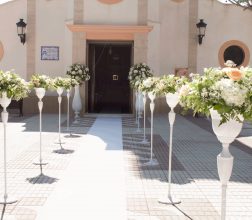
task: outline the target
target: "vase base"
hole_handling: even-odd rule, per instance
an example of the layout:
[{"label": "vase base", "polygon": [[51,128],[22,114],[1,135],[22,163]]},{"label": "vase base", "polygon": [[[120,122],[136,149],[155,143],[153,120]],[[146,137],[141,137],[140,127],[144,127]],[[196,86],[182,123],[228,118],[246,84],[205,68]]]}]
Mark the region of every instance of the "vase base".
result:
[{"label": "vase base", "polygon": [[37,161],[32,163],[35,165],[43,166],[48,164],[48,162],[43,162],[45,161],[41,162]]},{"label": "vase base", "polygon": [[169,196],[167,197],[166,197],[158,199],[158,202],[162,204],[167,204],[170,205],[168,204],[173,205],[179,204],[182,202],[180,200],[174,197]]},{"label": "vase base", "polygon": [[142,165],[143,166],[155,166],[159,165],[158,161],[155,159],[151,159],[153,160],[150,160]]},{"label": "vase base", "polygon": [[14,198],[8,198],[5,200],[6,199],[1,199],[0,202],[1,205],[5,205],[12,204],[16,203],[18,200]]}]

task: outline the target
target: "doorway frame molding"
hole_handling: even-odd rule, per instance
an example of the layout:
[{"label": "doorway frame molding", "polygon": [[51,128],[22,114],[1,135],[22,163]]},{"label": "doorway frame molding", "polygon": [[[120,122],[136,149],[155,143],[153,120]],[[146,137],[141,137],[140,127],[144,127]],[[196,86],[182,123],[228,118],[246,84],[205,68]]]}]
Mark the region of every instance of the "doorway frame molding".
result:
[{"label": "doorway frame molding", "polygon": [[143,25],[128,26],[116,25],[87,25],[71,24],[67,24],[68,29],[72,32],[76,32],[81,33],[79,32],[85,33],[87,41],[88,40],[120,40],[129,41],[134,40],[134,35],[137,34],[148,34],[153,28],[153,26]]},{"label": "doorway frame molding", "polygon": [[[86,63],[88,62],[87,55],[87,41],[122,41],[133,41],[133,64],[143,62],[148,63],[148,34],[153,30],[153,26],[145,25],[103,25],[81,24],[66,24],[67,27],[72,34],[73,38],[72,55],[72,62]],[[83,92],[82,100],[85,102],[84,108],[85,108],[83,113],[88,111],[88,86],[86,81],[81,89]],[[134,113],[135,105],[133,92],[131,89],[131,101],[132,110]]]}]

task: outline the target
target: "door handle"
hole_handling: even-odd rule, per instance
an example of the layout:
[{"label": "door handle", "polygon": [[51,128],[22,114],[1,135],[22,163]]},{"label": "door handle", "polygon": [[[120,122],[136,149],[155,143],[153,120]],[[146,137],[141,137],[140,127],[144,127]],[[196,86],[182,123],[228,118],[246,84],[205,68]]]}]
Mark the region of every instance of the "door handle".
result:
[{"label": "door handle", "polygon": [[119,80],[118,79],[118,75],[113,75],[113,81]]}]

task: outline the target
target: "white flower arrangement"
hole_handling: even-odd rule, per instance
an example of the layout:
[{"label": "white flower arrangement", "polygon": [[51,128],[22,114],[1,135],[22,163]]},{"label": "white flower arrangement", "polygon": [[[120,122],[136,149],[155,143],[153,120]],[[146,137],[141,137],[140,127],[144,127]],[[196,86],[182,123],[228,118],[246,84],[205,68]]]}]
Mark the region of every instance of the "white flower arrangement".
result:
[{"label": "white flower arrangement", "polygon": [[74,79],[68,77],[66,78],[61,77],[57,77],[53,79],[52,82],[52,87],[57,90],[57,88],[62,87],[60,88],[68,89],[72,89],[70,88],[76,85],[78,85],[78,82]]},{"label": "white flower arrangement", "polygon": [[158,92],[161,95],[166,95],[168,93],[173,93],[179,92],[179,91],[183,85],[185,85],[188,80],[186,77],[180,77],[173,75],[166,75],[162,76],[157,84]]},{"label": "white flower arrangement", "polygon": [[22,98],[26,97],[29,91],[27,82],[25,82],[25,80],[21,78],[16,74],[12,71],[8,71],[4,72],[5,71],[0,70],[0,95],[2,98],[3,93],[6,93],[8,98],[10,98],[14,100],[18,100]]},{"label": "white flower arrangement", "polygon": [[128,78],[130,82],[131,87],[135,89],[139,89],[138,88],[143,80],[149,77],[153,76],[153,72],[152,71],[148,65],[144,63],[140,63],[133,65],[130,69]]},{"label": "white flower arrangement", "polygon": [[72,65],[71,65],[69,70],[68,70],[66,74],[73,79],[74,79],[80,84],[82,84],[83,81],[88,81],[90,79],[90,75],[89,68],[82,64],[74,64]]},{"label": "white flower arrangement", "polygon": [[234,119],[240,122],[239,115],[243,116],[244,119],[251,120],[252,118],[252,69],[248,67],[241,67],[240,69],[232,67],[227,67],[222,69],[220,68],[214,68],[204,69],[205,74],[201,76],[197,74],[191,75],[193,81],[183,86],[180,91],[180,95],[181,105],[186,109],[192,109],[196,113],[201,113],[206,115],[210,115],[210,109],[214,109],[220,114],[222,119],[221,124],[231,119]]},{"label": "white flower arrangement", "polygon": [[138,86],[139,91],[148,93],[151,92],[154,94],[159,94],[159,90],[158,85],[160,78],[158,77],[148,77],[148,78],[144,80],[140,83],[139,88]]},{"label": "white flower arrangement", "polygon": [[30,89],[37,88],[44,88],[46,90],[51,89],[52,85],[52,81],[50,77],[46,75],[40,74],[33,74],[30,80],[29,85]]}]

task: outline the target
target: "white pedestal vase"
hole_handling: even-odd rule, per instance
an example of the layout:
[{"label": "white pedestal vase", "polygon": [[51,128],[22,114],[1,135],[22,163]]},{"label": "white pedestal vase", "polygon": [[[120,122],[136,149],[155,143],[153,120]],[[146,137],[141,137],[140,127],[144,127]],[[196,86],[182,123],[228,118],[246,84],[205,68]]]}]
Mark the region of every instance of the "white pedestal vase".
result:
[{"label": "white pedestal vase", "polygon": [[171,109],[168,115],[170,127],[170,134],[169,141],[170,139],[169,146],[169,156],[168,175],[168,193],[167,197],[162,198],[158,200],[160,203],[167,204],[172,204],[172,205],[181,203],[181,201],[171,195],[171,182],[172,164],[172,153],[173,135],[173,128],[175,120],[176,115],[174,111],[174,109],[178,103],[179,101],[179,94],[177,93],[167,93],[166,96],[166,101],[168,105]]},{"label": "white pedestal vase", "polygon": [[72,132],[70,129],[70,91],[72,90],[68,89],[66,90],[67,94],[67,127],[66,132],[70,134],[68,135],[64,136],[66,137],[73,137]]},{"label": "white pedestal vase", "polygon": [[40,138],[40,145],[39,152],[40,150],[39,159],[38,161],[33,163],[35,165],[39,165],[40,167],[41,175],[43,170],[42,166],[45,165],[47,165],[47,163],[42,160],[42,115],[43,103],[42,99],[45,95],[45,89],[43,88],[35,88],[35,92],[39,100],[38,102],[39,114],[39,122]]},{"label": "white pedestal vase", "polygon": [[138,106],[137,112],[138,110],[137,119],[137,126],[138,124],[137,132],[141,132],[140,125],[140,118],[142,118],[143,104],[143,94],[140,92],[138,92],[138,97],[137,95],[138,103],[137,102]]},{"label": "white pedestal vase", "polygon": [[[221,119],[221,118],[217,111],[213,110],[210,110],[212,121],[212,128],[218,139],[222,144],[222,151],[217,157],[217,163],[218,173],[220,180],[222,188],[221,214],[221,220],[225,220],[226,218],[226,197],[227,185],[231,176],[233,165],[233,157],[230,153],[229,151],[229,147],[230,143],[232,143],[239,134],[242,128],[242,123],[239,122],[235,120],[230,120],[225,123],[224,123],[219,126]],[[243,120],[242,116],[241,115],[240,118],[242,122]]]},{"label": "white pedestal vase", "polygon": [[75,119],[78,119],[80,116],[79,117],[80,113],[80,112],[82,108],[82,106],[80,94],[80,88],[78,84],[77,86],[76,84],[75,89],[72,105],[72,108],[75,114]]},{"label": "white pedestal vase", "polygon": [[60,144],[61,148],[62,149],[63,149],[62,146],[62,144],[66,143],[62,141],[61,138],[61,108],[62,96],[61,96],[63,92],[63,88],[62,87],[58,87],[60,88],[57,88],[58,97],[59,111],[59,124],[58,128],[59,126],[58,137],[58,141],[57,139],[56,144]]},{"label": "white pedestal vase", "polygon": [[147,102],[146,92],[143,92],[143,105],[144,119],[143,134],[143,139],[141,143],[144,144],[149,144],[149,143],[146,137],[146,100]]},{"label": "white pedestal vase", "polygon": [[150,140],[151,146],[151,150],[150,154],[151,154],[150,160],[146,163],[143,165],[148,166],[153,166],[158,165],[158,161],[157,160],[153,158],[153,116],[155,105],[154,101],[155,97],[156,97],[154,93],[150,92],[149,91],[148,95],[151,101],[150,105],[151,117],[151,142]]},{"label": "white pedestal vase", "polygon": [[15,199],[11,199],[8,197],[7,188],[7,160],[6,143],[6,128],[8,120],[8,113],[6,109],[9,105],[11,103],[11,99],[7,97],[7,96],[6,92],[2,92],[2,97],[0,97],[0,104],[3,108],[3,112],[2,110],[1,116],[4,128],[4,194],[3,199],[0,199],[0,204],[2,204],[4,205],[16,203],[18,201]]},{"label": "white pedestal vase", "polygon": [[138,91],[135,91],[135,122],[137,125],[138,121],[138,106],[139,108],[138,101]]}]

